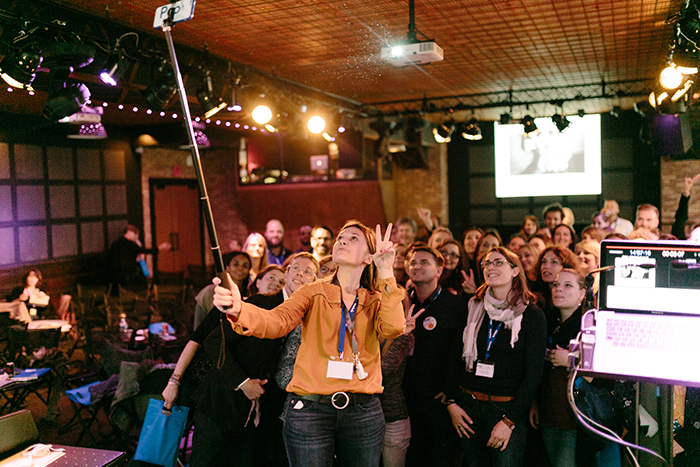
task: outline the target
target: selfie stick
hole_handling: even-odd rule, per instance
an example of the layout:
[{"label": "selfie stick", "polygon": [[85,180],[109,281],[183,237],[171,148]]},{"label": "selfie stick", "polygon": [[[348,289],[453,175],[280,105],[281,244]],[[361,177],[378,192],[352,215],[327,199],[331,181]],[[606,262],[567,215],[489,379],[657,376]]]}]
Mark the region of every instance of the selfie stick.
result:
[{"label": "selfie stick", "polygon": [[165,34],[166,40],[172,63],[174,73],[176,78],[179,97],[185,119],[185,123],[194,167],[198,184],[201,204],[204,214],[210,241],[211,249],[214,260],[216,274],[221,280],[222,287],[230,288],[216,231],[211,208],[211,203],[207,191],[202,169],[200,156],[194,133],[185,87],[179,67],[173,42],[171,32],[174,23],[173,18],[176,9],[171,8],[168,14],[168,18],[163,22],[162,29]]}]

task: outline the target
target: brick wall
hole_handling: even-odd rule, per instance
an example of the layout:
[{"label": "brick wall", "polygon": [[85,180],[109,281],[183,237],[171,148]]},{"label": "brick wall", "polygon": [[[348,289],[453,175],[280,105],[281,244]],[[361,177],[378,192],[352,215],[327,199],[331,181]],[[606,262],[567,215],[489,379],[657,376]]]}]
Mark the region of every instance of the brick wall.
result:
[{"label": "brick wall", "polygon": [[[689,176],[693,176],[700,173],[700,160],[661,160],[661,193],[662,205],[660,205],[662,229],[665,232],[670,232],[678,206],[679,198],[684,186],[685,177]],[[690,194],[689,213],[689,220],[693,220],[700,221],[700,181],[693,186]]]},{"label": "brick wall", "polygon": [[[443,225],[449,225],[448,209],[447,156],[447,145],[441,144],[425,149],[429,167],[425,169],[406,169],[394,168],[396,211],[396,218],[407,216],[412,218],[420,224],[416,212],[416,208],[421,207],[430,209],[432,213],[441,218]],[[395,218],[390,220],[394,222]]]},{"label": "brick wall", "polygon": [[[228,244],[233,240],[237,240],[242,243],[248,233],[248,228],[239,215],[238,198],[236,191],[236,174],[235,153],[228,149],[202,151],[201,155],[203,171],[207,189],[212,206],[212,212],[216,227],[218,239],[224,253],[229,251]],[[150,179],[157,178],[175,178],[192,179],[196,178],[194,167],[187,165],[187,159],[190,154],[189,150],[181,150],[162,148],[144,148],[141,160],[141,184],[143,200],[144,224],[143,234],[145,245],[150,246],[152,241],[151,236],[151,217],[149,183]],[[206,251],[210,249],[208,233],[205,232]],[[214,264],[211,255],[207,255],[208,264]],[[175,166],[179,166],[180,174],[175,177]]]}]

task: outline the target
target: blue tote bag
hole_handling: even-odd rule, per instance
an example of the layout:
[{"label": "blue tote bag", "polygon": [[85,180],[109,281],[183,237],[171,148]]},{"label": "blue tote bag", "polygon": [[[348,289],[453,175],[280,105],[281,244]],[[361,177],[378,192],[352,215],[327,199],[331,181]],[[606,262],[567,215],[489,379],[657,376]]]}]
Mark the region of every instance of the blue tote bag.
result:
[{"label": "blue tote bag", "polygon": [[167,415],[162,412],[165,401],[154,399],[150,399],[145,419],[141,431],[134,459],[166,467],[174,467],[177,461],[178,451],[181,439],[185,430],[189,408],[174,405],[171,414]]}]

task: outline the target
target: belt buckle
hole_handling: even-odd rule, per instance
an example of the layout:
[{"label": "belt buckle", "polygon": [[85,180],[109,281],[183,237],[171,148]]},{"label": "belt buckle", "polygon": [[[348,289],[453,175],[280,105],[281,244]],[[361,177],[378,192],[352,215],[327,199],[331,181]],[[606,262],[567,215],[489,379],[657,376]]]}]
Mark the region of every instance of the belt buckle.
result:
[{"label": "belt buckle", "polygon": [[[350,400],[349,396],[346,392],[340,391],[335,393],[331,396],[331,403],[333,407],[339,410],[345,409],[349,404]],[[337,396],[341,396],[345,397],[345,404],[341,405],[336,402],[336,398]]]}]

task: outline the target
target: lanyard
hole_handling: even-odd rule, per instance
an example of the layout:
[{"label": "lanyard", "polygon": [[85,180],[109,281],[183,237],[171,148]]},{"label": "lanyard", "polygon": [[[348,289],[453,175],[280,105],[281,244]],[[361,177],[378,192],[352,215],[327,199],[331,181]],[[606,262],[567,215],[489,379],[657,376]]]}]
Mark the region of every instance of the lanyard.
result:
[{"label": "lanyard", "polygon": [[[430,306],[440,295],[442,291],[442,290],[441,286],[439,286],[432,296],[427,299],[426,303],[422,308],[418,310],[416,310],[416,312],[421,310],[421,309],[426,310],[430,307]],[[411,301],[415,300],[413,299],[418,300],[416,296],[415,289],[413,289],[412,292]]]},{"label": "lanyard", "polygon": [[489,327],[488,332],[487,345],[485,355],[485,359],[488,360],[493,343],[501,327],[502,323],[500,322],[494,331],[493,326],[493,320],[489,319]]},{"label": "lanyard", "polygon": [[339,332],[338,351],[340,358],[342,358],[344,350],[346,330],[350,332],[352,339],[353,354],[358,352],[358,346],[354,331],[354,324],[353,320],[357,308],[359,296],[357,294],[349,312],[346,308],[341,295],[341,311],[342,309],[340,328]]}]

